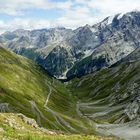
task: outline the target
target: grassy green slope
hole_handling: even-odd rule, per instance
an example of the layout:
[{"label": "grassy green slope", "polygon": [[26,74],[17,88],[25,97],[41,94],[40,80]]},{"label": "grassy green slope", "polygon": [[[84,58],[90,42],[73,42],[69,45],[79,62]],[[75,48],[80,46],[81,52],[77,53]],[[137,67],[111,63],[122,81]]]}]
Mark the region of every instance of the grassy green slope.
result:
[{"label": "grassy green slope", "polygon": [[[83,116],[98,123],[120,123],[124,122],[123,123],[127,122],[131,120],[130,115],[134,118],[131,119],[135,119],[140,116],[138,111],[134,112],[135,108],[134,103],[137,107],[140,88],[140,68],[139,70],[140,63],[138,60],[137,62],[129,63],[124,63],[115,67],[103,69],[99,71],[81,78],[76,78],[72,80],[68,86],[68,88],[72,90],[70,91],[74,94],[73,95],[77,97],[79,101],[77,104],[79,112]],[[128,109],[127,113],[126,109]],[[128,115],[129,112],[130,116]]]},{"label": "grassy green slope", "polygon": [[111,137],[104,137],[104,138],[100,136],[96,136],[88,135],[89,136],[84,135],[80,135],[76,134],[66,135],[54,132],[53,132],[46,130],[43,131],[42,129],[38,127],[36,128],[24,122],[18,115],[19,114],[11,113],[0,113],[0,139],[13,140],[80,140],[78,139],[83,140],[115,140],[115,138]]},{"label": "grassy green slope", "polygon": [[[112,68],[103,69],[99,71],[81,78],[76,78],[64,84],[52,78],[39,66],[32,61],[26,58],[19,56],[0,47],[0,112],[17,113],[21,113],[25,115],[30,118],[34,118],[38,123],[39,125],[49,129],[62,131],[68,133],[75,133],[94,134],[97,129],[98,124],[111,123],[124,123],[132,120],[128,114],[132,115],[135,113],[135,118],[139,116],[139,112],[131,112],[133,105],[137,105],[137,99],[139,99],[140,71],[139,69],[140,63],[139,61],[135,62],[127,63],[116,66]],[[128,108],[128,113],[125,112]]]},{"label": "grassy green slope", "polygon": [[[43,69],[30,60],[10,52],[0,47],[0,112],[11,112],[22,113],[28,117],[36,119],[39,125],[47,128],[57,130],[61,130],[69,133],[73,132],[74,133],[91,132],[87,129],[89,125],[84,119],[79,117],[76,112],[76,99],[72,97],[70,93],[66,89],[64,85],[58,81],[49,77]],[[93,130],[90,131],[93,132]]]}]

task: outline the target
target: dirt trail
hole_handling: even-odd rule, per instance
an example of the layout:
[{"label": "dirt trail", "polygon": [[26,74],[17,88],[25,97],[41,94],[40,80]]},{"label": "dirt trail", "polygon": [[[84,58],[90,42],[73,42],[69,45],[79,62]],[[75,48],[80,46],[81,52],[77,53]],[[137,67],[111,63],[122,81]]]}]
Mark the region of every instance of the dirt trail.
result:
[{"label": "dirt trail", "polygon": [[47,119],[37,106],[35,102],[33,101],[29,101],[31,105],[33,113],[37,116],[37,121],[41,126],[41,118],[43,118],[43,119],[48,121],[50,123],[56,128],[58,128],[54,123]]}]

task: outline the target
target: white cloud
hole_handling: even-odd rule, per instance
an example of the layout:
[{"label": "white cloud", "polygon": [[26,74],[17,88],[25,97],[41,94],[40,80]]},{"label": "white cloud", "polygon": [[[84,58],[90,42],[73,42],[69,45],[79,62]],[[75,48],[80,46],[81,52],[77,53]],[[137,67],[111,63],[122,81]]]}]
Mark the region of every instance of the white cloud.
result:
[{"label": "white cloud", "polygon": [[50,22],[47,20],[41,20],[33,19],[35,20],[31,19],[25,19],[17,18],[15,19],[10,23],[11,27],[12,29],[12,27],[17,28],[18,27],[19,28],[30,29],[43,28],[47,27],[48,29],[50,26]]},{"label": "white cloud", "polygon": [[0,3],[0,13],[5,13],[9,15],[16,16],[24,14],[23,10],[26,10],[31,8],[36,9],[63,9],[61,10],[69,9],[72,5],[72,1],[69,0],[65,2],[55,2],[47,0],[1,0]]},{"label": "white cloud", "polygon": [[140,9],[140,0],[89,0],[87,3],[88,6],[94,10],[94,8],[97,12],[98,11],[99,16],[102,16],[103,17],[112,15],[120,13],[124,13],[138,9],[139,11]]},{"label": "white cloud", "polygon": [[6,31],[12,31],[18,29],[24,29],[31,30],[35,29],[50,28],[51,26],[51,25],[50,21],[46,20],[39,20],[33,19],[35,20],[31,19],[28,19],[16,18],[10,22],[6,23],[2,21],[0,21],[0,33],[2,33]]},{"label": "white cloud", "polygon": [[58,24],[62,25],[66,27],[75,28],[83,25],[88,24],[92,25],[102,20],[108,16],[111,16],[119,13],[123,13],[130,12],[134,10],[140,10],[140,0],[75,0],[75,4],[76,8],[73,8],[67,9],[65,13],[61,17],[56,20],[56,25]]},{"label": "white cloud", "polygon": [[6,31],[6,27],[4,26],[6,25],[1,19],[0,22],[0,34]]},{"label": "white cloud", "polygon": [[[2,32],[6,30],[14,30],[20,28],[29,29],[46,28],[58,26],[63,26],[69,28],[76,28],[83,25],[88,24],[92,25],[97,22],[108,16],[110,16],[114,15],[118,13],[125,13],[129,11],[136,10],[134,9],[140,10],[140,0],[68,0],[64,2],[57,0],[59,1],[47,0],[0,0],[0,13],[5,13],[9,15],[14,15],[13,20],[8,22],[8,24],[1,19],[0,24],[0,32]],[[53,19],[55,20],[41,19],[34,19],[31,17],[27,17],[23,19],[18,16],[26,14],[24,13],[28,8],[28,10],[32,9],[36,10],[37,9],[44,9],[42,10],[52,9],[56,10],[60,9],[63,11],[60,17]]]},{"label": "white cloud", "polygon": [[86,24],[91,24],[95,23],[95,19],[96,20],[92,14],[89,8],[85,6],[76,6],[76,7],[65,11],[65,13],[55,21],[55,25],[63,26],[69,28],[76,28],[80,26],[82,26]]}]

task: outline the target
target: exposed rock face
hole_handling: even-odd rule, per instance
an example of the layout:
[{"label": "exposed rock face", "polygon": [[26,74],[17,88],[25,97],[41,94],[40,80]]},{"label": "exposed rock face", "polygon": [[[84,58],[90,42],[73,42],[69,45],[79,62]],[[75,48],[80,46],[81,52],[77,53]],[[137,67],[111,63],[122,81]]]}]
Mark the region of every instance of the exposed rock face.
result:
[{"label": "exposed rock face", "polygon": [[101,22],[92,26],[87,25],[83,27],[73,30],[62,28],[58,28],[46,30],[47,29],[29,31],[23,30],[17,30],[13,32],[7,32],[0,36],[0,43],[5,45],[5,47],[9,48],[17,53],[28,57],[36,61],[49,71],[50,74],[58,78],[71,78],[71,77],[84,75],[92,72],[103,67],[108,67],[117,62],[128,55],[140,46],[140,12],[132,12],[122,15],[124,16],[117,15],[113,17],[108,17]]},{"label": "exposed rock face", "polygon": [[[5,127],[4,128],[2,127],[0,127],[0,134],[4,132],[5,134],[7,131],[6,132],[7,128],[11,129],[11,127],[14,131],[23,133],[35,133],[33,134],[37,133],[41,135],[41,134],[43,135],[45,134],[54,135],[58,133],[54,131],[51,131],[42,127],[39,127],[34,119],[29,118],[24,115],[20,113],[21,114],[13,113],[0,113],[0,124],[2,124],[2,126],[4,125]],[[9,130],[8,133],[9,135]],[[60,132],[59,133],[60,135]],[[9,137],[8,138],[9,140]]]},{"label": "exposed rock face", "polygon": [[5,123],[9,125],[11,127],[18,130],[23,130],[24,128],[24,126],[23,126],[16,121],[18,120],[16,120],[14,115],[11,115],[5,119]]},{"label": "exposed rock face", "polygon": [[140,101],[136,101],[138,100],[134,101],[130,104],[128,105],[125,111],[130,120],[132,120],[138,117],[139,117],[140,113]]},{"label": "exposed rock face", "polygon": [[34,119],[29,118],[22,114],[18,114],[18,118],[19,116],[26,124],[30,125],[35,128],[38,128],[38,125]]},{"label": "exposed rock face", "polygon": [[139,85],[135,83],[136,84],[134,84],[132,89],[130,89],[130,93],[132,94],[127,95],[129,96],[127,97],[132,96],[131,103],[128,104],[125,110],[125,112],[129,119],[132,120],[139,118],[140,118],[140,89]]},{"label": "exposed rock face", "polygon": [[29,118],[24,115],[20,113],[21,114],[17,114],[18,117],[22,119],[22,121],[23,121],[27,124],[42,132],[48,134],[52,134],[50,135],[58,134],[56,132],[52,131],[49,130],[42,127],[39,127],[37,123],[34,119]]},{"label": "exposed rock face", "polygon": [[9,111],[9,103],[0,103],[0,112],[4,112],[2,113],[7,112]]}]

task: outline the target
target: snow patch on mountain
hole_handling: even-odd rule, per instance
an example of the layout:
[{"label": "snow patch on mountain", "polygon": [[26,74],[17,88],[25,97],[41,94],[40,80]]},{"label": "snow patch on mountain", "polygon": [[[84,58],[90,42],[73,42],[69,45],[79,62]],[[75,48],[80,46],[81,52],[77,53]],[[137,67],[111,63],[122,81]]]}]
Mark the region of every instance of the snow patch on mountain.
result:
[{"label": "snow patch on mountain", "polygon": [[84,57],[82,58],[85,58],[91,55],[93,52],[92,50],[88,50],[84,51]]},{"label": "snow patch on mountain", "polygon": [[65,69],[67,70],[60,76],[55,78],[62,80],[65,79],[67,79],[67,75],[66,77],[67,72],[71,69],[69,68]]},{"label": "snow patch on mountain", "polygon": [[119,14],[117,18],[118,20],[122,18],[124,15],[124,13],[120,13],[122,14]]},{"label": "snow patch on mountain", "polygon": [[108,18],[108,24],[111,24],[115,16],[111,16],[109,17]]}]

